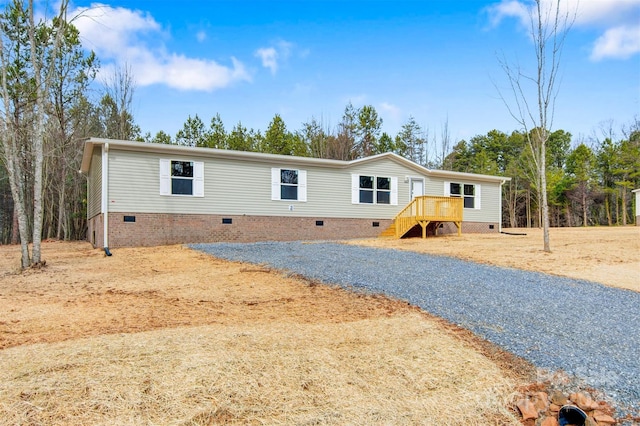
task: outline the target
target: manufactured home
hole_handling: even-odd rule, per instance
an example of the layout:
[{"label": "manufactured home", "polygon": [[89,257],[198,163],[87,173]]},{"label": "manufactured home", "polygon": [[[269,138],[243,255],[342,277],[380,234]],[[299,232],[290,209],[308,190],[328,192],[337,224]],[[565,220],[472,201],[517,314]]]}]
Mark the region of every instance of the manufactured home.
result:
[{"label": "manufactured home", "polygon": [[89,241],[96,247],[151,246],[169,244],[204,242],[245,242],[287,240],[321,240],[375,237],[381,234],[398,237],[414,234],[424,236],[435,233],[472,232],[499,232],[501,220],[501,186],[510,178],[427,169],[396,154],[386,153],[351,161],[345,161],[104,139],[90,138],[85,141],[81,172],[86,174],[88,182],[87,207]]}]

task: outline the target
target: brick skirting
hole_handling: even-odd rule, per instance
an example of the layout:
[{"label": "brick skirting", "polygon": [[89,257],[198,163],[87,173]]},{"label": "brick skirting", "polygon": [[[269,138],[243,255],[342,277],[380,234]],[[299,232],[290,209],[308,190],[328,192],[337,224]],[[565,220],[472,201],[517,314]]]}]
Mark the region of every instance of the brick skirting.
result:
[{"label": "brick skirting", "polygon": [[[495,233],[499,232],[499,227],[498,223],[472,222],[462,222],[462,233]],[[453,222],[447,222],[440,224],[441,227],[436,228],[437,223],[432,222],[427,226],[426,233],[427,237],[431,237],[435,236],[437,230],[437,235],[457,235],[457,228]],[[403,238],[422,238],[422,228],[418,225],[405,234]]]},{"label": "brick skirting", "polygon": [[[387,219],[317,218],[297,217],[247,216],[182,214],[124,213],[109,213],[109,247],[154,246],[176,244],[218,242],[245,242],[311,240],[332,240],[376,237],[390,225],[393,220]],[[87,239],[95,247],[103,247],[103,214],[89,218],[88,225]],[[490,233],[499,231],[498,223],[463,222],[462,233]],[[457,234],[457,229],[453,223],[444,223],[438,231],[438,235]],[[411,236],[420,237],[419,233]],[[433,235],[433,230],[427,234]]]},{"label": "brick skirting", "polygon": [[[240,216],[228,215],[170,214],[136,213],[109,213],[109,247],[150,246],[191,243],[222,242],[290,241],[297,240],[328,240],[376,237],[391,224],[392,220],[386,219],[313,218],[303,217]],[[96,247],[104,246],[102,214],[89,219],[87,239]]]},{"label": "brick skirting", "polygon": [[[473,222],[462,222],[462,233],[495,233],[500,231],[499,223]],[[442,223],[442,228],[438,229],[438,234],[441,235],[455,233],[457,233],[457,228],[454,223],[450,222]]]}]

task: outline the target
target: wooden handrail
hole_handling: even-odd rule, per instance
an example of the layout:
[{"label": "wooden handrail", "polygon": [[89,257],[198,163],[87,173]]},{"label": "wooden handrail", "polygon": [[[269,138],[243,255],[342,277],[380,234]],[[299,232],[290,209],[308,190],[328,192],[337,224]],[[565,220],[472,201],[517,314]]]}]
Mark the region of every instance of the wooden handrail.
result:
[{"label": "wooden handrail", "polygon": [[423,228],[423,235],[427,224],[431,222],[454,222],[460,231],[461,223],[463,219],[463,199],[459,197],[419,196],[414,198],[411,202],[397,214],[394,220],[395,222],[396,238],[399,238],[419,223]]}]

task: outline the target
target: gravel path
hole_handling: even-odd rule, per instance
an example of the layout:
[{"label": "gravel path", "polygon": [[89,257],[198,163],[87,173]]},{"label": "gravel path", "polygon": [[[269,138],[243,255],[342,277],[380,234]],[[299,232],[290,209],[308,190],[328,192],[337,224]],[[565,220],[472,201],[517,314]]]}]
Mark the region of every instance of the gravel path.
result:
[{"label": "gravel path", "polygon": [[538,367],[551,371],[562,370],[591,386],[604,392],[624,412],[640,416],[640,293],[607,287],[599,284],[537,273],[477,264],[452,258],[388,249],[379,249],[332,243],[269,242],[249,244],[202,244],[190,246],[219,258],[267,265],[328,283],[384,294],[407,301],[433,314],[465,328],[511,352],[528,360]]}]

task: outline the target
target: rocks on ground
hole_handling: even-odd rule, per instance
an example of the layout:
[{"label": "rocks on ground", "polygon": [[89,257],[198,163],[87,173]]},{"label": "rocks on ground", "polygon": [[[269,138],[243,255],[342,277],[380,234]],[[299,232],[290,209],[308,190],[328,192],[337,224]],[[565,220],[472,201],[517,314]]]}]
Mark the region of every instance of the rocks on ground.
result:
[{"label": "rocks on ground", "polygon": [[614,419],[614,409],[606,402],[601,400],[597,401],[587,392],[576,392],[568,395],[556,390],[549,393],[540,389],[540,387],[533,386],[528,390],[523,391],[515,404],[522,420],[522,424],[526,426],[560,426],[559,419],[559,412],[564,405],[571,405],[580,408],[587,416],[584,426],[609,426],[618,424],[626,419]]}]

